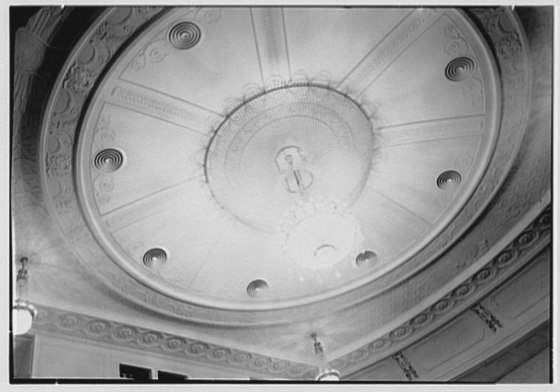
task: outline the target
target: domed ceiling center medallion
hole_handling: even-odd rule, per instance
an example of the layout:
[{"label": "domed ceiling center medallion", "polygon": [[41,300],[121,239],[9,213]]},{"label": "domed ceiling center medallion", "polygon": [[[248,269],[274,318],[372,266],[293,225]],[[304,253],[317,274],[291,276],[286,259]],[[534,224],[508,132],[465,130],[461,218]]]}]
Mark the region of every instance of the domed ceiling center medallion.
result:
[{"label": "domed ceiling center medallion", "polygon": [[243,223],[259,231],[276,232],[283,217],[295,202],[312,198],[331,198],[343,202],[350,203],[356,199],[366,182],[371,165],[374,140],[371,121],[358,104],[347,96],[333,89],[318,85],[297,85],[278,88],[257,96],[234,109],[219,127],[208,148],[205,164],[206,178],[214,197],[221,206]]}]

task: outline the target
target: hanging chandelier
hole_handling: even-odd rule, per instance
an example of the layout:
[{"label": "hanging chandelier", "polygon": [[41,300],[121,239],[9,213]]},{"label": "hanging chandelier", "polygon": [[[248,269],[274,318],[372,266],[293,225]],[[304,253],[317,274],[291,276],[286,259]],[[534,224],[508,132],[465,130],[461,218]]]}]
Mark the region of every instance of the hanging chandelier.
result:
[{"label": "hanging chandelier", "polygon": [[328,363],[324,350],[322,343],[318,339],[316,333],[312,333],[311,336],[314,341],[314,351],[319,364],[319,371],[315,379],[317,381],[340,381],[340,373],[336,370],[331,368]]},{"label": "hanging chandelier", "polygon": [[27,292],[28,272],[27,268],[28,258],[23,256],[20,260],[21,266],[17,273],[16,282],[16,290],[17,298],[12,308],[12,313],[13,333],[16,335],[26,334],[31,328],[33,319],[36,316],[37,312],[36,308],[27,301]]}]

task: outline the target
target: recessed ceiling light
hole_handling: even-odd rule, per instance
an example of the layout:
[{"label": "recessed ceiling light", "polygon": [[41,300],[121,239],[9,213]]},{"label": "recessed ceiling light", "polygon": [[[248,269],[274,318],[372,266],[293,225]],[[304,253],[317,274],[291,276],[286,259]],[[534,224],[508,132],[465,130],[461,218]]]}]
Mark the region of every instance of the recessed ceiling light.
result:
[{"label": "recessed ceiling light", "polygon": [[124,161],[124,157],[122,153],[118,150],[113,148],[110,148],[99,151],[96,155],[94,159],[94,167],[98,170],[106,173],[110,173],[116,171],[123,165]]},{"label": "recessed ceiling light", "polygon": [[459,82],[468,79],[473,73],[476,67],[474,60],[468,57],[458,57],[449,62],[445,69],[445,75],[448,80],[455,82]]},{"label": "recessed ceiling light", "polygon": [[372,266],[377,260],[377,255],[374,251],[367,250],[357,255],[359,256],[356,257],[355,263],[356,261],[356,266],[361,267]]},{"label": "recessed ceiling light", "polygon": [[143,263],[146,267],[151,268],[158,268],[162,266],[166,261],[168,257],[167,252],[160,248],[152,248],[145,253],[143,259]]},{"label": "recessed ceiling light", "polygon": [[252,297],[257,297],[261,296],[264,291],[268,289],[268,284],[265,280],[261,279],[256,279],[249,283],[247,287],[247,294]]},{"label": "recessed ceiling light", "polygon": [[438,187],[443,190],[447,190],[454,189],[461,183],[461,176],[458,172],[451,170],[443,172],[439,175],[436,182]]},{"label": "recessed ceiling light", "polygon": [[199,27],[195,24],[191,22],[182,22],[173,26],[169,33],[169,40],[173,47],[180,50],[185,50],[190,49],[198,44],[201,38],[201,31]]}]

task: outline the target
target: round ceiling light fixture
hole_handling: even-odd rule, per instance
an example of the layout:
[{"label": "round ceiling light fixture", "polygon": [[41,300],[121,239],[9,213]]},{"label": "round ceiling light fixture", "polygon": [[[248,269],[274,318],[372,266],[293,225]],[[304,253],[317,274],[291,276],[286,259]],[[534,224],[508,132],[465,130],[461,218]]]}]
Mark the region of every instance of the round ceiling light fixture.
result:
[{"label": "round ceiling light fixture", "polygon": [[112,148],[109,148],[102,150],[95,155],[94,161],[94,165],[96,169],[100,171],[105,173],[109,173],[113,172],[117,170],[123,165],[124,159],[123,154],[119,150]]},{"label": "round ceiling light fixture", "polygon": [[256,279],[249,283],[247,287],[247,294],[252,297],[256,298],[261,296],[263,292],[267,290],[268,288],[268,284],[265,280],[261,279]]},{"label": "round ceiling light fixture", "polygon": [[439,188],[443,190],[449,190],[454,189],[460,185],[462,178],[459,172],[453,170],[449,170],[442,173],[438,176],[436,183]]},{"label": "round ceiling light fixture", "polygon": [[169,40],[172,46],[180,50],[185,50],[190,49],[197,45],[201,38],[201,31],[199,27],[195,24],[191,22],[182,22],[177,24],[172,27],[169,33]]},{"label": "round ceiling light fixture", "polygon": [[26,301],[22,300],[16,300],[14,306],[12,307],[12,311],[13,333],[16,335],[21,335],[27,333],[31,329],[33,320],[37,313],[37,311],[35,307]]},{"label": "round ceiling light fixture", "polygon": [[163,265],[166,261],[168,256],[166,251],[160,248],[152,248],[145,253],[143,259],[143,263],[146,267],[151,268],[157,268]]}]

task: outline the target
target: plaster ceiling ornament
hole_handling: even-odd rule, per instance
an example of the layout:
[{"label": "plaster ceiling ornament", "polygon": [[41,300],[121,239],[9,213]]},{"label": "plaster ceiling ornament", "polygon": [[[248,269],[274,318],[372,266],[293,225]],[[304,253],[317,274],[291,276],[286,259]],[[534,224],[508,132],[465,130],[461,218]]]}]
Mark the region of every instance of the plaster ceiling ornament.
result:
[{"label": "plaster ceiling ornament", "polygon": [[[495,261],[498,252],[541,212],[532,207],[546,199],[546,185],[529,165],[534,156],[544,168],[539,133],[526,134],[529,106],[528,46],[518,21],[509,10],[466,13],[453,9],[220,9],[124,8],[108,9],[86,32],[63,67],[46,108],[40,142],[40,176],[46,207],[72,250],[96,278],[140,308],[187,323],[190,330],[220,339],[220,327],[260,326],[264,336],[308,336],[317,324],[325,328],[330,353],[345,372],[398,351],[411,339],[471,305],[487,282],[502,282],[528,258],[521,243],[514,245],[515,255]],[[312,363],[303,343],[286,349],[286,341],[267,342],[256,327],[252,336],[234,330],[226,345],[251,344],[257,351],[281,358],[287,352],[295,362]],[[523,188],[526,199],[513,198]],[[180,342],[167,347],[170,352],[181,347]],[[541,241],[528,239],[528,249]]]},{"label": "plaster ceiling ornament", "polygon": [[234,110],[219,127],[213,137],[205,159],[205,171],[209,187],[217,201],[241,221],[258,230],[276,232],[283,213],[295,202],[312,197],[334,198],[351,202],[360,194],[370,171],[374,146],[372,125],[368,117],[357,103],[337,91],[324,86],[307,84],[302,86],[295,84],[265,92],[251,99]]},{"label": "plaster ceiling ornament", "polygon": [[[230,9],[210,25],[194,19],[192,11],[177,9],[166,13],[128,45],[99,83],[90,105],[84,109],[84,120],[78,143],[76,167],[79,200],[94,235],[119,266],[147,286],[189,303],[230,309],[281,308],[323,300],[373,281],[400,266],[445,228],[473,193],[487,169],[499,134],[496,127],[500,112],[495,64],[480,36],[466,18],[455,11],[432,10],[412,13],[392,11],[387,14],[400,31],[389,42],[382,39],[388,26],[372,30],[369,44],[363,42],[363,59],[343,56],[336,59],[303,51],[295,39],[297,32],[313,20],[311,38],[323,34],[322,25],[311,12],[300,14],[284,9],[284,33],[238,51],[229,50],[222,31],[236,29],[246,46],[255,33],[242,24],[253,16],[249,9]],[[419,34],[418,48],[438,52],[437,61],[421,55],[424,75],[438,93],[418,102],[392,102],[395,93],[411,86],[393,82],[412,75],[405,66],[418,49],[404,50],[412,32]],[[161,268],[146,268],[143,258],[148,249],[164,247],[169,255]],[[293,71],[287,75],[266,75],[263,60],[281,63],[289,60]],[[326,12],[346,25],[370,26],[355,13]],[[139,68],[134,59],[151,51],[155,41],[165,54]],[[268,283],[266,296],[248,296],[247,285],[258,278]],[[233,75],[228,68],[215,68],[214,58],[218,53],[239,70]],[[275,58],[268,45],[292,47],[288,58]],[[374,85],[362,68],[374,57],[379,60],[368,65],[378,76]],[[375,262],[362,263],[365,251],[375,254]],[[359,39],[361,32],[348,29],[348,41]],[[403,129],[414,124],[417,131],[407,136]],[[382,46],[369,53],[371,47],[377,38]],[[467,83],[475,78],[479,87],[467,88]],[[384,72],[383,63],[390,60],[394,66]],[[174,41],[180,38],[188,41],[184,47]],[[70,80],[77,70],[76,65],[69,70]],[[416,81],[415,88],[422,89],[425,82]],[[367,10],[371,17],[378,17],[375,10]],[[176,90],[173,80],[185,86]],[[262,83],[272,77],[276,84]]]}]

